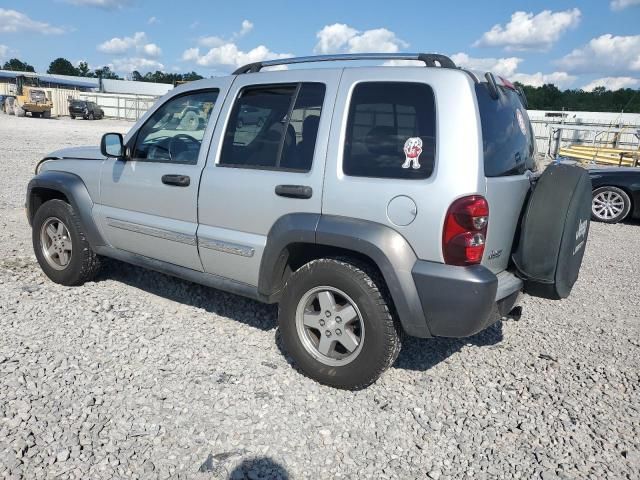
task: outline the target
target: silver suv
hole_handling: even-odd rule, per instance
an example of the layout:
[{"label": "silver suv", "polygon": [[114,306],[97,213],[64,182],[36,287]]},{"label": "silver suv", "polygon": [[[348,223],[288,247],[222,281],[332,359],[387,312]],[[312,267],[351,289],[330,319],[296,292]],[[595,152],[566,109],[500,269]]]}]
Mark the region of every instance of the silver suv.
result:
[{"label": "silver suv", "polygon": [[[503,78],[457,68],[448,57],[431,54],[367,54],[296,58],[250,64],[228,76],[189,83],[172,90],[139,120],[125,137],[112,132],[103,136],[101,147],[68,148],[51,153],[38,166],[27,192],[27,214],[32,227],[35,253],[43,270],[54,282],[77,286],[94,277],[103,255],[279,306],[279,327],[285,349],[304,373],[324,384],[356,390],[372,383],[397,359],[403,333],[423,338],[473,336],[514,309],[521,291],[547,298],[566,298],[577,277],[589,228],[591,187],[586,171],[565,165],[549,167],[541,177],[536,171],[535,140],[526,112],[523,92]],[[262,68],[325,61],[342,61],[338,68],[293,69],[264,72]],[[351,60],[414,60],[425,66],[347,66]]]}]

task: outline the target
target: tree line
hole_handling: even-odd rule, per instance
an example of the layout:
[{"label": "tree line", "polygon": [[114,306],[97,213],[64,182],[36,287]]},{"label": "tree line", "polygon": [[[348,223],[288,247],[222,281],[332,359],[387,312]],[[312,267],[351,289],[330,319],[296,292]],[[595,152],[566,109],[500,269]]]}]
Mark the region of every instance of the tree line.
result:
[{"label": "tree line", "polygon": [[528,109],[537,110],[555,110],[578,111],[611,112],[640,113],[640,91],[629,88],[612,91],[606,90],[604,86],[596,87],[593,91],[587,92],[580,89],[566,90],[562,91],[552,84],[546,84],[540,87],[534,87],[520,84],[524,91],[528,102]]},{"label": "tree line", "polygon": [[[91,70],[86,62],[80,62],[76,68],[70,61],[64,58],[57,58],[50,63],[47,73],[52,74],[83,77],[121,80],[122,78],[107,66]],[[148,72],[143,75],[137,71],[131,72],[130,79],[135,81],[146,82],[174,84],[177,82],[198,80],[204,78],[195,72],[181,73],[166,73],[158,70],[154,72]],[[7,70],[27,72],[35,72],[34,67],[26,62],[16,58],[12,58],[4,63],[2,69]]]},{"label": "tree line", "polygon": [[[613,91],[606,90],[604,86],[595,88],[591,93],[580,89],[566,90],[562,91],[552,84],[546,84],[539,87],[521,85],[527,97],[529,109],[542,110],[589,111],[640,113],[640,95],[637,90],[627,88]],[[86,62],[80,62],[77,67],[65,58],[57,58],[50,63],[47,73],[75,76],[92,77],[100,77],[104,79],[122,79],[107,66],[92,71]],[[143,75],[137,71],[131,72],[130,79],[135,81],[172,84],[183,81],[191,81],[205,78],[195,72],[183,73],[166,73],[158,70],[154,72],[148,72]],[[16,71],[35,72],[34,67],[14,57],[3,64],[3,69]]]}]

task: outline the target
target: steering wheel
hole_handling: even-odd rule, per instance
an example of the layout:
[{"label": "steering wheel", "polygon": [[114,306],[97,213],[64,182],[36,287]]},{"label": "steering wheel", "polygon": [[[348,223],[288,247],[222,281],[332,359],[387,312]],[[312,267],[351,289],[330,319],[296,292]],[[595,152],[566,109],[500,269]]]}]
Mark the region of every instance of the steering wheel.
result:
[{"label": "steering wheel", "polygon": [[184,149],[176,152],[175,147],[180,144],[187,145],[190,143],[199,144],[198,140],[191,136],[187,134],[179,134],[172,137],[168,146],[168,150],[171,160],[179,154],[190,149],[187,147]]}]

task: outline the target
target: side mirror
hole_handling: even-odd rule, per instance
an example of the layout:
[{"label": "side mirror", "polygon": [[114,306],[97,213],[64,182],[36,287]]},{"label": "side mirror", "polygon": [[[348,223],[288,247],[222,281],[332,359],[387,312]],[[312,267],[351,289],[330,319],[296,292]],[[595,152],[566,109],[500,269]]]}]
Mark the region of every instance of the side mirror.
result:
[{"label": "side mirror", "polygon": [[100,146],[102,155],[106,157],[115,158],[119,158],[124,157],[125,153],[123,138],[122,134],[118,133],[108,133],[103,135]]}]

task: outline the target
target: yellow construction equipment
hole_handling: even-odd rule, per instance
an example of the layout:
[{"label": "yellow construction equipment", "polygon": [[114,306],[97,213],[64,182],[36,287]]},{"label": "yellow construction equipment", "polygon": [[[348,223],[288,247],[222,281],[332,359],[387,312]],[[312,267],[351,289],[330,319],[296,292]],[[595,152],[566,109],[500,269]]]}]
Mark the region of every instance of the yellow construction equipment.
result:
[{"label": "yellow construction equipment", "polygon": [[15,96],[6,108],[8,114],[14,114],[19,117],[23,117],[30,112],[32,117],[39,117],[50,118],[53,105],[52,101],[47,96],[45,90],[39,88],[39,83],[37,78],[29,78],[33,85],[27,85],[26,77],[22,75],[16,76]]}]

